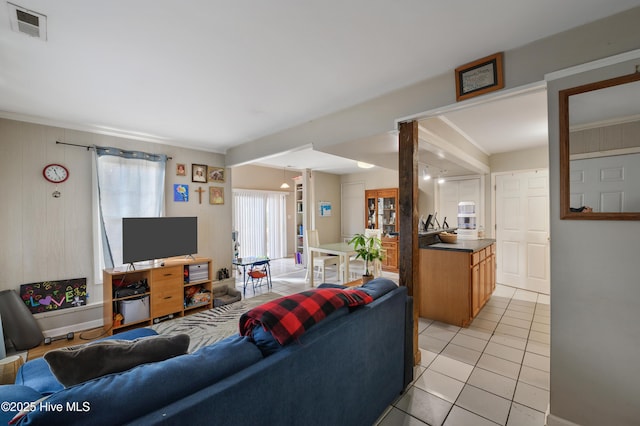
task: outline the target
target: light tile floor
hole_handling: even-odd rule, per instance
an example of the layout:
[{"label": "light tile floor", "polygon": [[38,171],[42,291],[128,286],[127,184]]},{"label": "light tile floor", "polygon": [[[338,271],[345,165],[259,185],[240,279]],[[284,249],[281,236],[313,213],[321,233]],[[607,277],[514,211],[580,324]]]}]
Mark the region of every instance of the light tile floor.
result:
[{"label": "light tile floor", "polygon": [[[406,425],[411,426],[473,426],[492,425],[521,426],[544,426],[549,399],[550,363],[550,299],[548,295],[497,285],[495,292],[468,329],[421,318],[419,324],[419,343],[422,363],[414,368],[414,380],[408,389],[389,407],[376,423],[380,426]],[[274,292],[285,295],[309,288],[309,284],[304,280],[305,270],[294,264],[293,259],[279,259],[271,262]],[[270,291],[264,284],[254,290],[248,285],[245,298]],[[242,276],[236,272],[236,287],[242,291]],[[399,275],[384,272],[383,275],[397,282]],[[327,282],[334,282],[338,275],[327,274]]]}]

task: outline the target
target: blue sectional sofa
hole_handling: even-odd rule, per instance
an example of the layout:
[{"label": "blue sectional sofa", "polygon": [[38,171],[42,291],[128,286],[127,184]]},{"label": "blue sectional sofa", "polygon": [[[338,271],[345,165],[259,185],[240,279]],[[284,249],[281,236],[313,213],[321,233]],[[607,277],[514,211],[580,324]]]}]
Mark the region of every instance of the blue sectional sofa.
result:
[{"label": "blue sectional sofa", "polygon": [[[412,379],[412,301],[404,287],[395,287],[390,291],[377,294],[373,303],[353,309],[342,308],[306,332],[298,340],[265,357],[252,338],[236,335],[192,353],[153,363],[140,365],[124,372],[111,374],[66,388],[57,382],[42,359],[26,363],[14,385],[0,386],[0,402],[36,402],[29,413],[19,420],[19,425],[84,424],[100,425],[129,424],[311,425],[371,425],[401,393]],[[5,424],[16,413],[3,408],[0,414],[0,423]],[[119,334],[116,338],[133,337],[153,333],[150,329],[137,329],[129,336]],[[43,402],[38,400],[49,394]]]}]

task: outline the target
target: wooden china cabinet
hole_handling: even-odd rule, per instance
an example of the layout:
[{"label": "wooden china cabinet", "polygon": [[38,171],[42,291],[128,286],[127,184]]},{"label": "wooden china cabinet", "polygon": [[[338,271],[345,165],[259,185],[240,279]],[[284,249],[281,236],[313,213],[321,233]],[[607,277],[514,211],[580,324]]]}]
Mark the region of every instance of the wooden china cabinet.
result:
[{"label": "wooden china cabinet", "polygon": [[394,272],[398,272],[398,197],[398,188],[387,188],[383,189],[373,189],[365,191],[365,224],[368,229],[380,229],[382,232],[381,243],[382,241],[382,248],[386,251],[386,255],[382,263],[383,270]]}]

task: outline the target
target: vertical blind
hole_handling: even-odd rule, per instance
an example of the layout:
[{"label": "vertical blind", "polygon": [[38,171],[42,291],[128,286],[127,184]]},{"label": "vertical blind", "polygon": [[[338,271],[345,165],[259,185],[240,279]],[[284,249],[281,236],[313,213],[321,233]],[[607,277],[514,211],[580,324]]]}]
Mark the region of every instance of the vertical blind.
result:
[{"label": "vertical blind", "polygon": [[238,231],[239,257],[266,256],[273,259],[285,257],[287,253],[286,234],[286,193],[235,189],[233,193],[233,203],[234,230]]}]

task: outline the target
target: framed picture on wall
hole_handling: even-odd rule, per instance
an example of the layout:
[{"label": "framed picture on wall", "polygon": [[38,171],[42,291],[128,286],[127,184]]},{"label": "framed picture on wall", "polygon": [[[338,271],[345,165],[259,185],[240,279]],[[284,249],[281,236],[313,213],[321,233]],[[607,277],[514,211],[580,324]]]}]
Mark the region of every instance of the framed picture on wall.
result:
[{"label": "framed picture on wall", "polygon": [[177,164],[176,167],[176,176],[186,176],[186,165],[184,164]]},{"label": "framed picture on wall", "polygon": [[174,184],[173,197],[175,202],[188,202],[189,200],[189,186],[184,184]]},{"label": "framed picture on wall", "polygon": [[504,87],[503,60],[503,53],[501,52],[477,60],[459,67],[455,69],[456,96],[456,100],[459,101],[500,89]]},{"label": "framed picture on wall", "polygon": [[320,217],[327,217],[331,216],[332,211],[332,207],[331,202],[327,202],[321,201],[319,203],[319,213]]},{"label": "framed picture on wall", "polygon": [[206,183],[207,181],[207,166],[205,165],[196,164],[192,164],[192,182],[197,182]]},{"label": "framed picture on wall", "polygon": [[225,181],[225,170],[224,168],[208,166],[208,181],[211,182],[215,182],[224,183]]},{"label": "framed picture on wall", "polygon": [[219,205],[224,204],[224,189],[223,187],[211,186],[213,187],[209,187],[210,204],[217,204]]}]

